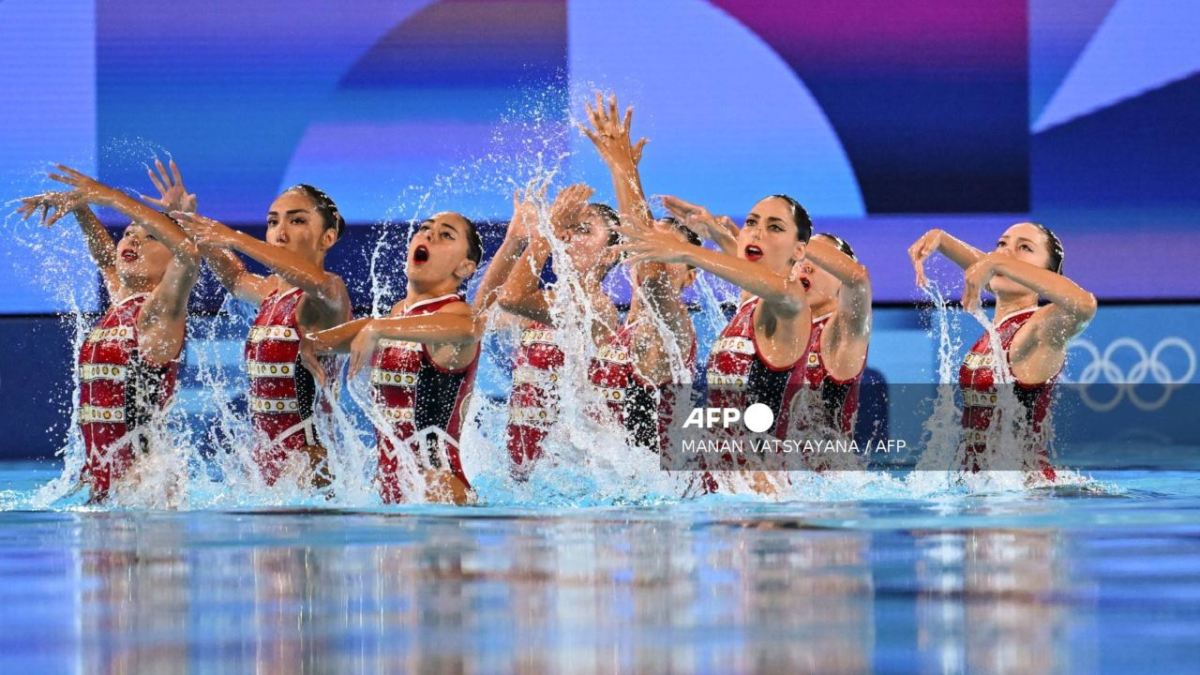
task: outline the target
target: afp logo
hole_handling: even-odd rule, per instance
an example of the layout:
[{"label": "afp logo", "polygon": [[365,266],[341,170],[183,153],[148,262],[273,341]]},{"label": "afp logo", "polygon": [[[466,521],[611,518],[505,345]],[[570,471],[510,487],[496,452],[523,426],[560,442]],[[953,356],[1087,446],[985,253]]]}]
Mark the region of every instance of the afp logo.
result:
[{"label": "afp logo", "polygon": [[774,423],[775,417],[773,410],[767,405],[762,403],[756,403],[749,406],[744,410],[733,408],[702,407],[693,409],[683,424],[683,428],[710,429],[718,427],[728,429],[733,425],[741,423],[752,432],[761,433],[770,429]]}]

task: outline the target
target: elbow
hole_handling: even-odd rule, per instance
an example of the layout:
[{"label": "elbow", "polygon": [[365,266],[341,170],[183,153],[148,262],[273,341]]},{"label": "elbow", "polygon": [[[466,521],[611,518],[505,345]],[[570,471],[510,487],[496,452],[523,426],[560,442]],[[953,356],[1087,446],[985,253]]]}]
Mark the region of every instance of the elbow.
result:
[{"label": "elbow", "polygon": [[505,311],[512,312],[518,308],[519,302],[518,295],[506,288],[502,287],[496,294],[495,302]]},{"label": "elbow", "polygon": [[1088,323],[1095,315],[1098,308],[1098,303],[1096,297],[1091,293],[1085,293],[1083,298],[1079,305],[1078,312],[1081,323]]},{"label": "elbow", "polygon": [[855,265],[853,271],[843,283],[849,287],[857,289],[868,289],[872,286],[869,273],[865,266],[859,265]]}]

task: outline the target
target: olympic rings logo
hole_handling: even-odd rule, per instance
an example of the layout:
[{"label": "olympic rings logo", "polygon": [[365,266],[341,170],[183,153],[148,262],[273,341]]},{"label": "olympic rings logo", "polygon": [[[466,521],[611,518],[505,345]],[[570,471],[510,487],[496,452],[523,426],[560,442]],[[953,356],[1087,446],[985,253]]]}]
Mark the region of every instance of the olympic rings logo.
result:
[{"label": "olympic rings logo", "polygon": [[[1101,412],[1112,410],[1127,396],[1133,405],[1143,411],[1151,411],[1163,408],[1175,390],[1190,382],[1196,373],[1197,363],[1196,353],[1189,343],[1180,337],[1171,336],[1160,340],[1152,350],[1148,351],[1143,344],[1132,338],[1120,338],[1109,344],[1103,353],[1090,341],[1083,339],[1073,341],[1067,351],[1077,348],[1091,355],[1091,362],[1080,372],[1077,382],[1081,398],[1092,409]],[[1160,359],[1165,350],[1178,349],[1186,358],[1188,364],[1185,373],[1176,377]],[[1091,385],[1100,383],[1101,377],[1115,388],[1115,394],[1110,399],[1097,401],[1090,393]],[[1121,349],[1132,351],[1139,359],[1126,373],[1114,362],[1113,357]],[[1137,389],[1138,385],[1146,384],[1148,377],[1153,379],[1150,383],[1162,386],[1162,393],[1156,398],[1146,400],[1139,395]],[[1066,384],[1072,382],[1064,376],[1060,380]]]}]

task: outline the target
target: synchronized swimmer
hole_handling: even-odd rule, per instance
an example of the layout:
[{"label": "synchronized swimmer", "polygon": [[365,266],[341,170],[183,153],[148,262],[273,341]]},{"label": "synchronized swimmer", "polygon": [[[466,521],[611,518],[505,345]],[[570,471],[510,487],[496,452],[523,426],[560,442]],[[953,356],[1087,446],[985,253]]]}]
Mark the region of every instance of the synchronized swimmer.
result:
[{"label": "synchronized swimmer", "polygon": [[[654,218],[638,171],[646,140],[632,141],[632,107],[621,116],[616,99],[597,95],[582,129],[611,173],[617,208],[588,201],[594,191],[586,185],[568,186],[549,199],[545,183],[517,191],[505,238],[485,268],[479,230],[464,214],[446,211],[419,222],[405,252],[406,292],[385,317],[354,317],[346,283],[325,268],[325,258],[347,227],[333,199],[305,183],[285,190],[269,207],[265,242],[201,215],[174,161],[148,171],[160,197],[141,202],[63,165],[49,176],[68,189],[24,198],[18,212],[50,225],[69,213],[78,221],[113,303],[88,334],[78,357],[78,418],[87,458],[78,483],[99,503],[120,483],[139,481],[138,458],[153,452],[154,422],[171,402],[186,334],[187,300],[205,262],[232,296],[259,308],[245,345],[248,414],[256,434],[252,458],[262,481],[269,485],[298,474],[302,487],[327,493],[333,481],[327,438],[318,438],[319,418],[330,415],[339,353],[349,355],[348,377],[368,373],[378,455],[375,484],[385,504],[421,500],[465,504],[476,498],[458,448],[488,322],[507,315],[519,329],[505,436],[512,478],[523,481],[546,456],[546,440],[563,418],[560,402],[564,378],[578,378],[597,401],[594,419],[625,434],[633,451],[671,456],[668,435],[696,368],[697,338],[684,293],[702,270],[740,288],[738,308],[710,348],[705,371],[708,406],[743,409],[761,403],[774,412],[770,435],[781,440],[813,428],[838,439],[852,436],[871,332],[872,283],[850,244],[837,234],[817,233],[802,203],[785,194],[771,194],[752,205],[740,228],[730,219],[673,196],[662,199],[670,216]],[[1096,298],[1062,275],[1063,245],[1052,231],[1037,223],[1017,223],[986,253],[936,229],[924,234],[908,251],[919,287],[927,284],[923,264],[938,252],[964,269],[963,307],[977,314],[984,289],[996,296],[995,329],[975,342],[960,368],[964,471],[988,470],[988,447],[998,428],[1000,385],[1011,384],[1021,410],[1025,469],[1052,483],[1057,476],[1041,434],[1069,342],[1096,314]],[[786,475],[728,456],[707,458],[683,494],[747,489],[772,494],[788,481]],[[633,285],[630,308],[623,318],[604,288],[605,277],[623,262]],[[115,243],[89,205],[112,207],[131,220]],[[571,335],[582,335],[593,357],[579,373],[564,369]],[[251,274],[239,254],[268,267],[270,276]],[[549,261],[559,282],[543,286],[539,274]],[[473,302],[464,293],[468,280],[483,274]]]}]

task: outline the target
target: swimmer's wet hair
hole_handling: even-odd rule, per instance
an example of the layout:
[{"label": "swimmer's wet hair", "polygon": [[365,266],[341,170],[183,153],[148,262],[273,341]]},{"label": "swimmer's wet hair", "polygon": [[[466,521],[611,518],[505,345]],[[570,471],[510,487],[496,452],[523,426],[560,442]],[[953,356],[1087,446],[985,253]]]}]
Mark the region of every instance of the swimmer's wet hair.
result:
[{"label": "swimmer's wet hair", "polygon": [[783,200],[790,206],[792,213],[793,220],[797,227],[797,237],[799,241],[806,243],[811,239],[813,226],[809,215],[805,209],[797,200],[790,196],[782,193],[770,195],[764,199],[774,198]]},{"label": "swimmer's wet hair", "polygon": [[822,232],[823,233],[816,233],[814,236],[824,237],[832,241],[839,250],[853,261],[858,262],[858,260],[854,251],[848,242],[834,234]]},{"label": "swimmer's wet hair", "polygon": [[341,238],[345,230],[345,221],[334,201],[322,190],[309,184],[298,184],[288,188],[285,192],[295,191],[304,194],[314,202],[314,207],[324,220],[325,229],[333,228],[337,239]]},{"label": "swimmer's wet hair", "polygon": [[467,230],[465,234],[467,241],[467,258],[472,261],[477,265],[481,262],[483,254],[483,247],[481,237],[474,222],[461,214],[456,214],[460,216],[467,225]]},{"label": "swimmer's wet hair", "polygon": [[610,228],[610,233],[606,245],[611,246],[619,243],[620,236],[617,228],[620,226],[620,218],[617,212],[609,205],[597,202],[588,203],[588,207],[598,212],[608,224]]},{"label": "swimmer's wet hair", "polygon": [[1065,255],[1062,243],[1058,236],[1046,226],[1040,223],[1032,222],[1030,224],[1041,230],[1046,235],[1050,256],[1048,270],[1061,274]]},{"label": "swimmer's wet hair", "polygon": [[[674,216],[668,215],[656,220],[668,223],[677,231],[683,234],[689,244],[696,246],[703,246],[703,239],[694,231],[685,225]],[[689,270],[695,269],[694,265],[686,265]]]}]

